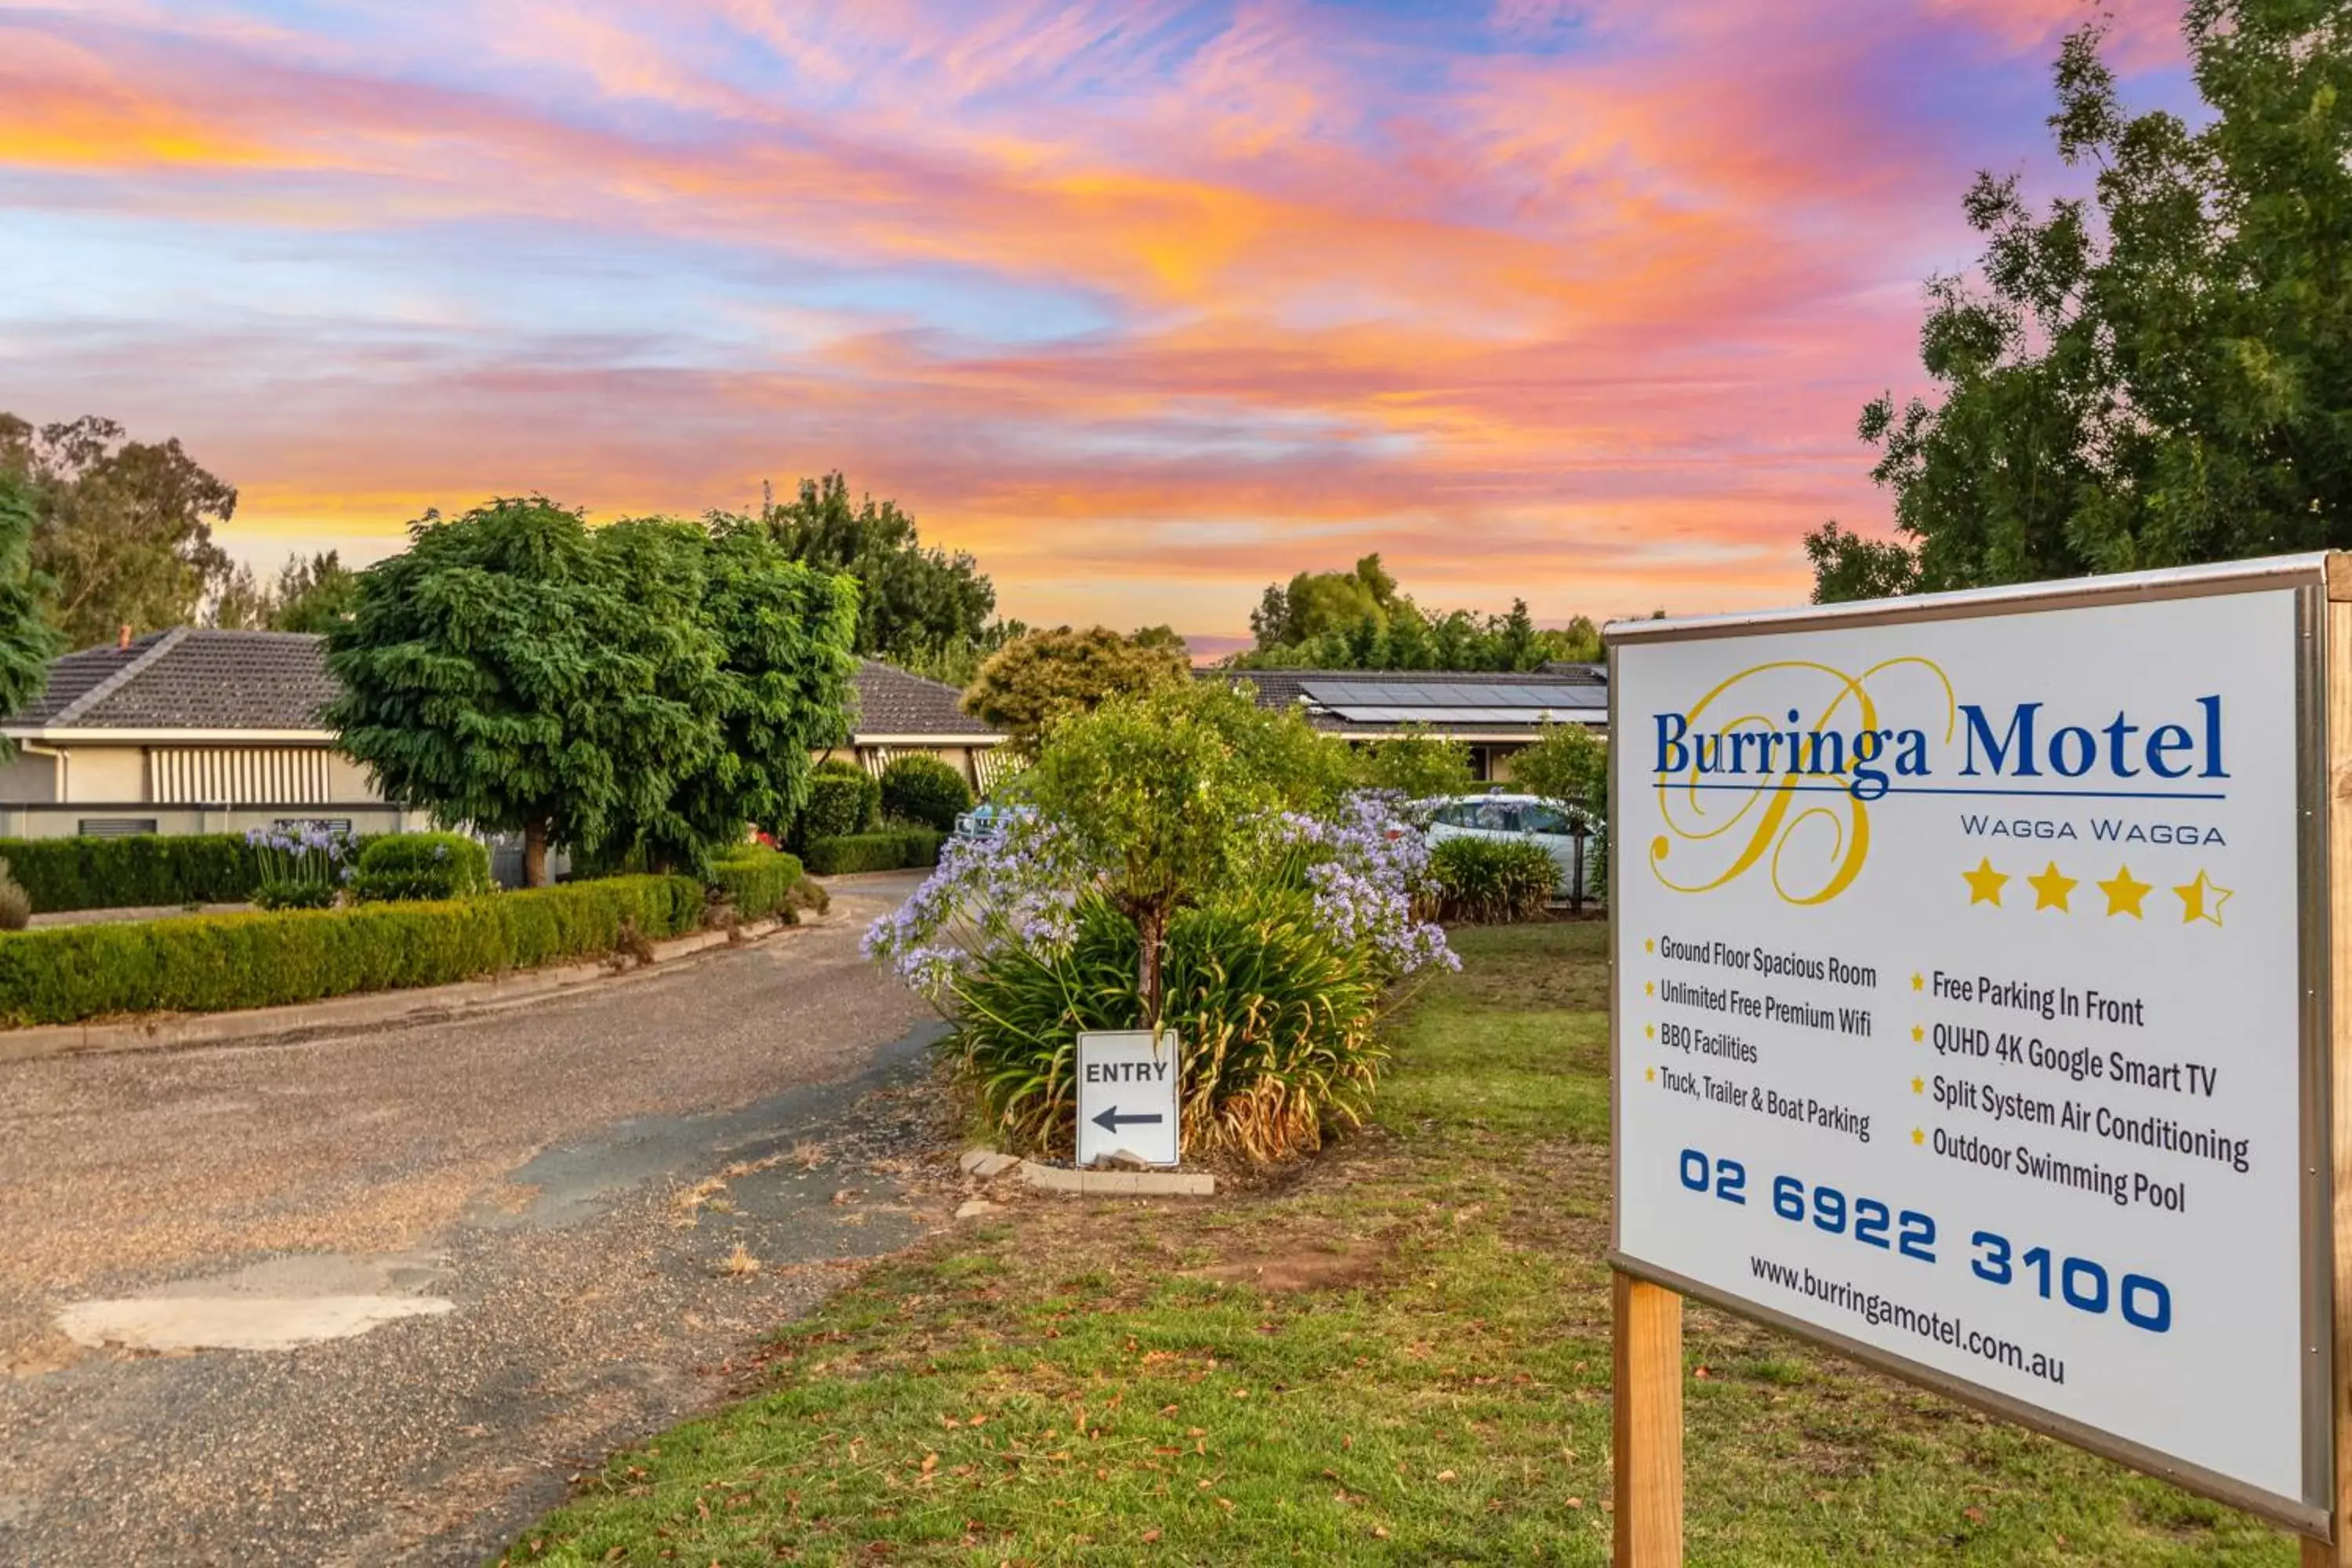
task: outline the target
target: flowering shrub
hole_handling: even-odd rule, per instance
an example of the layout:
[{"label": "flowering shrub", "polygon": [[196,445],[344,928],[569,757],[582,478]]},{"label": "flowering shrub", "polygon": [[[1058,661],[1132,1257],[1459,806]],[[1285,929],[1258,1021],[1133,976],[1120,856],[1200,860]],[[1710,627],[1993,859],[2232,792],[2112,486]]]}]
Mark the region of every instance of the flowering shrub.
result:
[{"label": "flowering shrub", "polygon": [[[1269,1160],[1315,1148],[1326,1119],[1354,1120],[1382,1058],[1373,1030],[1386,986],[1431,968],[1458,966],[1441,929],[1415,916],[1427,889],[1428,847],[1400,818],[1396,796],[1370,792],[1348,796],[1332,814],[1272,810],[1242,824],[1234,884],[1204,903],[1179,910],[1167,926],[1161,1021],[1185,1042],[1183,1143]],[[960,1062],[990,1122],[1014,1143],[1059,1149],[1067,1143],[1076,1037],[1081,1030],[1139,1027],[1145,1009],[1138,984],[1139,929],[1104,894],[1110,868],[1092,862],[1068,828],[1041,815],[1009,816],[1000,836],[950,839],[933,875],[902,908],[868,929],[865,951],[934,999],[956,1022]]]},{"label": "flowering shrub", "polygon": [[348,832],[305,823],[249,829],[245,838],[255,853],[257,871],[256,901],[266,908],[319,908],[332,903],[341,887],[353,877],[356,861],[356,843]]},{"label": "flowering shrub", "polygon": [[[1219,1151],[1265,1163],[1313,1151],[1329,1124],[1359,1121],[1386,1055],[1377,1037],[1382,982],[1360,952],[1333,944],[1303,891],[1269,888],[1175,914],[1169,928],[1161,1022],[1181,1040],[1181,1134],[1187,1152]],[[956,1062],[987,1124],[1013,1147],[1067,1154],[1074,1131],[1076,1037],[1084,1031],[1139,1027],[1142,1005],[1135,984],[1138,931],[1097,894],[1088,893],[1069,910],[1066,942],[1001,944],[957,973]]]}]

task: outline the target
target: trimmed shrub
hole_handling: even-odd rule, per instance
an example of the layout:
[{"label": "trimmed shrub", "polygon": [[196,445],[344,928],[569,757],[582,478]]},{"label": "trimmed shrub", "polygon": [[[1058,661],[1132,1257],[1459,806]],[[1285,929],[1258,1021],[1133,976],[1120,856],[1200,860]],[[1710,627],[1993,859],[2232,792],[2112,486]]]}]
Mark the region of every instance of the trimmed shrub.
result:
[{"label": "trimmed shrub", "polygon": [[351,888],[355,898],[362,902],[453,899],[491,891],[490,859],[488,847],[463,834],[438,832],[385,834],[364,841]]},{"label": "trimmed shrub", "polygon": [[25,889],[14,879],[5,860],[0,860],[0,931],[15,931],[27,929],[34,910],[31,901]]},{"label": "trimmed shrub", "polygon": [[722,894],[741,920],[764,919],[781,912],[791,915],[793,889],[803,879],[803,865],[796,857],[758,846],[747,846],[713,858],[708,876],[709,885]]},{"label": "trimmed shrub", "polygon": [[318,910],[330,908],[336,902],[337,889],[328,882],[312,879],[275,879],[264,882],[255,889],[251,902],[264,910]]},{"label": "trimmed shrub", "polygon": [[942,835],[928,828],[904,827],[814,839],[808,844],[803,855],[809,872],[829,876],[858,872],[925,868],[937,865]]},{"label": "trimmed shrub", "polygon": [[0,854],[38,912],[57,912],[79,910],[247,901],[262,880],[259,864],[244,834],[224,835],[96,837],[32,839],[0,839]]},{"label": "trimmed shrub", "polygon": [[796,823],[793,837],[797,847],[824,838],[860,835],[879,823],[881,792],[879,784],[854,763],[834,759],[818,763],[811,774],[808,798]]},{"label": "trimmed shrub", "polygon": [[1431,858],[1431,872],[1438,887],[1439,918],[1451,922],[1496,923],[1540,919],[1561,875],[1559,867],[1541,846],[1531,843],[1463,837],[1445,839],[1435,846]]},{"label": "trimmed shrub", "polygon": [[[1315,1150],[1332,1123],[1359,1123],[1386,1053],[1375,1035],[1382,983],[1366,954],[1339,947],[1319,928],[1309,895],[1273,889],[1176,913],[1169,928],[1163,965],[1164,1026],[1179,1035],[1182,1055],[1182,1128],[1188,1153],[1210,1148],[1268,1162]],[[1009,943],[995,950],[955,986],[961,1005],[954,1044],[988,1124],[1021,1148],[1067,1153],[1074,1120],[1076,1036],[1083,1031],[1140,1027],[1136,928],[1096,894],[1079,904],[1076,941],[1065,951]]]},{"label": "trimmed shrub", "polygon": [[48,928],[0,935],[0,1022],[12,1026],[68,1023],[113,1015],[163,1011],[210,1012],[299,1003],[352,994],[439,984],[564,960],[603,956],[615,952],[625,929],[656,940],[697,928],[705,901],[699,882],[678,877],[633,877],[445,901],[368,905],[348,910],[229,914]]},{"label": "trimmed shrub", "polygon": [[974,797],[961,771],[936,758],[919,754],[898,758],[886,766],[879,781],[880,809],[888,818],[929,827],[943,834],[953,832],[958,816],[971,809]]}]

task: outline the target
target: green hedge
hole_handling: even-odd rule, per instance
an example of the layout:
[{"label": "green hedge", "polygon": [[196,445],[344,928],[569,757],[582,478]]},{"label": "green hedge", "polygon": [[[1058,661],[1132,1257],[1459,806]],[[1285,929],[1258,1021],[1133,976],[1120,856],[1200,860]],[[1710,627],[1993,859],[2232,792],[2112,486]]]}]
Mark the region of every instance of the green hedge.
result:
[{"label": "green hedge", "polygon": [[974,798],[963,774],[952,766],[929,755],[912,754],[895,759],[887,765],[879,779],[880,806],[887,817],[951,833],[960,816],[972,807]]},{"label": "green hedge", "polygon": [[926,828],[904,827],[814,839],[807,846],[803,857],[809,870],[820,876],[936,866],[942,835]]},{"label": "green hedge", "polygon": [[793,888],[802,880],[803,870],[801,861],[793,856],[761,847],[747,847],[713,858],[709,874],[709,884],[722,892],[741,920],[766,919],[787,909]]},{"label": "green hedge", "polygon": [[808,797],[794,826],[795,847],[824,838],[857,835],[874,827],[880,819],[881,784],[855,763],[837,759],[829,759],[815,765],[810,779]]},{"label": "green hedge", "polygon": [[625,921],[650,940],[677,935],[698,926],[704,901],[702,886],[692,878],[627,877],[449,901],[380,904],[332,910],[239,913],[51,928],[0,934],[0,1023],[15,1026],[68,1023],[109,1016],[162,1011],[212,1012],[305,1002],[350,994],[431,985],[614,952]]},{"label": "green hedge", "polygon": [[465,835],[442,832],[383,834],[365,840],[358,857],[351,890],[359,901],[446,900],[480,894],[491,891],[490,858],[487,846]]},{"label": "green hedge", "polygon": [[7,862],[11,875],[29,893],[36,913],[90,909],[166,906],[209,902],[243,902],[249,899],[260,880],[259,859],[242,834],[179,836],[85,837],[34,839],[0,839],[0,858]]}]

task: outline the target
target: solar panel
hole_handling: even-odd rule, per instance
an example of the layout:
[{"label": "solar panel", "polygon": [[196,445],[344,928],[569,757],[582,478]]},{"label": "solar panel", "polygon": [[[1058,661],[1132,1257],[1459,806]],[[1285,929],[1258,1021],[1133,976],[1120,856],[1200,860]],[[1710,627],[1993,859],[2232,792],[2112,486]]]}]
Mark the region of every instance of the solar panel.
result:
[{"label": "solar panel", "polygon": [[1436,682],[1395,679],[1384,680],[1314,680],[1301,683],[1300,689],[1309,700],[1330,708],[1411,710],[1434,722],[1434,713],[1462,710],[1510,711],[1521,721],[1530,721],[1541,712],[1604,707],[1607,689],[1596,685],[1538,684],[1510,680]]},{"label": "solar panel", "polygon": [[1348,721],[1364,723],[1421,723],[1439,727],[1481,724],[1528,726],[1548,718],[1580,721],[1580,712],[1566,704],[1546,709],[1511,706],[1461,706],[1441,707],[1416,705],[1348,704],[1332,706],[1334,715]]}]

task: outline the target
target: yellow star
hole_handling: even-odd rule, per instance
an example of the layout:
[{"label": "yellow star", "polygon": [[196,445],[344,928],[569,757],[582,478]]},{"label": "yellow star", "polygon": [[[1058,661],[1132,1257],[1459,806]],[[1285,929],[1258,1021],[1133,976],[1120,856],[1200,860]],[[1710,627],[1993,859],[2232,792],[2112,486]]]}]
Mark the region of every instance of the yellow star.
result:
[{"label": "yellow star", "polygon": [[1645,983],[1645,995],[1654,996],[1654,982]]},{"label": "yellow star", "polygon": [[1645,1026],[1645,1037],[1654,1041],[1656,1035],[1656,1029],[1654,1024]]},{"label": "yellow star", "polygon": [[1915,972],[1911,979],[1911,985],[1915,992],[1924,991],[1925,984],[1925,979],[1922,973]]},{"label": "yellow star", "polygon": [[1912,1081],[1912,1087],[1915,1094],[1920,1094],[1924,1092],[1924,1079],[1916,1076]]},{"label": "yellow star", "polygon": [[2126,866],[2120,868],[2115,879],[2095,883],[2107,897],[2107,913],[2110,917],[2121,913],[2127,913],[2137,920],[2142,918],[2141,901],[2153,886],[2134,879]]},{"label": "yellow star", "polygon": [[1655,953],[1655,939],[1647,939],[1645,942],[1645,952]]},{"label": "yellow star", "polygon": [[1924,1145],[1926,1139],[1926,1135],[1923,1130],[1915,1127],[1912,1136],[1915,1145]]},{"label": "yellow star", "polygon": [[1924,1026],[1915,1024],[1912,1028],[1911,1035],[1916,1044],[1924,1042],[1925,1032]]},{"label": "yellow star", "polygon": [[2042,874],[2026,879],[2036,893],[2034,910],[2053,909],[2063,912],[2070,912],[2068,897],[2074,888],[2078,885],[2078,879],[2065,877],[2052,860]]},{"label": "yellow star", "polygon": [[1654,1082],[1656,1075],[1654,1068],[1645,1070],[1645,1080]]},{"label": "yellow star", "polygon": [[2000,907],[2001,888],[2009,879],[2007,875],[1993,870],[1987,857],[1981,859],[1978,869],[1961,873],[1970,888],[1969,904],[1987,902]]},{"label": "yellow star", "polygon": [[2232,895],[2232,891],[2211,882],[2208,875],[2201,869],[2191,884],[2177,886],[2172,889],[2181,899],[2184,907],[2183,924],[2203,919],[2217,926],[2221,925],[2221,910],[2223,903]]}]

